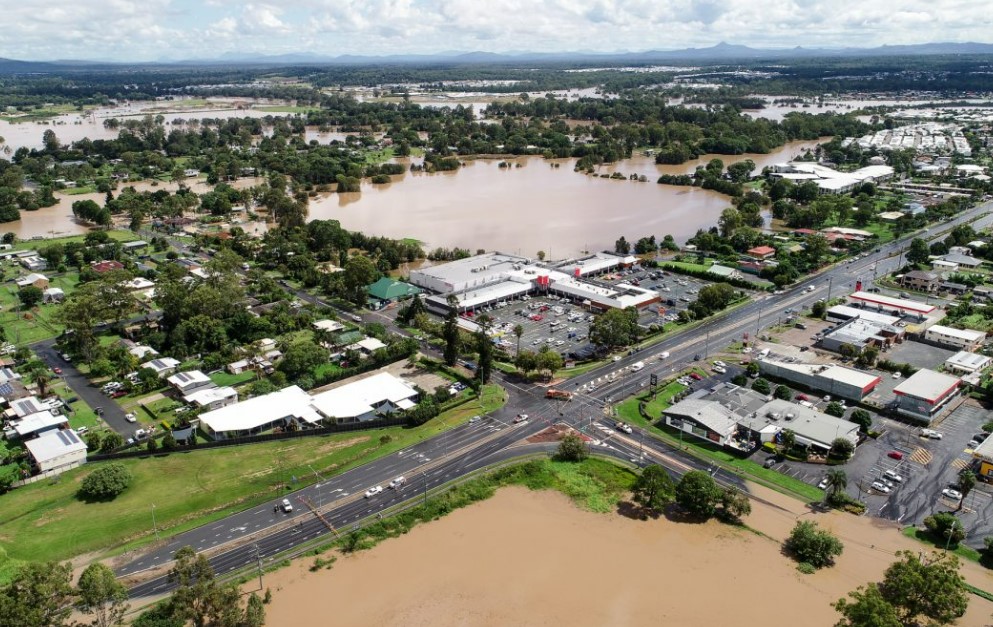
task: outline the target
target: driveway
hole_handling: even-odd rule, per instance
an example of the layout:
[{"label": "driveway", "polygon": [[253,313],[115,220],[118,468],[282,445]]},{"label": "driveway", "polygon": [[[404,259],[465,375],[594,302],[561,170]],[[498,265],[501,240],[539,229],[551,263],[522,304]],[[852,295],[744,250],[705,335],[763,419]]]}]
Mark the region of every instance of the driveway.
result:
[{"label": "driveway", "polygon": [[41,359],[53,367],[60,367],[62,371],[62,376],[70,390],[94,410],[99,407],[103,409],[102,418],[107,425],[126,439],[133,434],[134,428],[125,418],[125,413],[120,407],[115,400],[103,394],[99,389],[92,386],[87,378],[72,364],[64,361],[54,346],[56,340],[46,340],[33,345],[32,348]]}]

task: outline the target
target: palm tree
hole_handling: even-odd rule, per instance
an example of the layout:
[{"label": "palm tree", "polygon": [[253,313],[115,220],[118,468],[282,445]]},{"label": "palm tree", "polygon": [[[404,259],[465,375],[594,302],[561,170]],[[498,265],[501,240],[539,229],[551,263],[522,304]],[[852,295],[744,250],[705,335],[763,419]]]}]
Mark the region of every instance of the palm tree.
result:
[{"label": "palm tree", "polygon": [[520,342],[521,338],[524,333],[524,328],[520,323],[514,326],[512,331],[517,340],[516,354],[520,354]]},{"label": "palm tree", "polygon": [[39,360],[31,365],[30,371],[34,382],[38,388],[38,395],[42,398],[46,396],[47,389],[47,385],[51,380],[51,375],[47,365]]},{"label": "palm tree", "polygon": [[847,486],[847,476],[844,470],[836,468],[828,471],[826,476],[827,484],[827,500],[832,501],[837,499]]},{"label": "palm tree", "polygon": [[962,496],[959,503],[958,510],[962,509],[965,500],[968,495],[975,486],[977,482],[976,476],[970,468],[963,468],[958,475],[958,479],[959,491],[961,492]]}]

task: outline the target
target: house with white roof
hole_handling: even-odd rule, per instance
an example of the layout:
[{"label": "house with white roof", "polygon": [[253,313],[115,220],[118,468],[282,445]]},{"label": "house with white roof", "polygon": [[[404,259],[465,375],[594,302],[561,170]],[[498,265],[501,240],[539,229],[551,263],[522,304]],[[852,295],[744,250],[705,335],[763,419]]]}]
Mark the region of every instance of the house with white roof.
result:
[{"label": "house with white roof", "polygon": [[411,385],[389,373],[383,372],[321,393],[313,397],[313,407],[325,418],[341,423],[369,421],[402,410],[413,408],[416,404],[418,393]]},{"label": "house with white roof", "polygon": [[152,347],[145,345],[134,345],[129,348],[128,352],[137,359],[144,359],[147,357],[154,357],[160,354]]},{"label": "house with white roof", "polygon": [[31,286],[37,287],[43,290],[47,289],[49,286],[49,280],[45,275],[37,273],[32,273],[22,277],[18,278],[15,283],[19,289]]},{"label": "house with white roof", "polygon": [[174,373],[180,364],[180,361],[173,358],[166,357],[164,358],[158,358],[141,364],[141,368],[149,368],[155,371],[159,378],[166,377]]},{"label": "house with white roof", "polygon": [[323,418],[311,405],[313,398],[298,386],[290,386],[282,390],[229,405],[200,415],[200,425],[207,436],[213,439],[227,439],[254,435],[277,428],[286,428],[293,425],[299,428],[311,428],[320,426]]},{"label": "house with white roof", "polygon": [[185,402],[203,410],[211,411],[237,403],[238,399],[238,393],[233,387],[226,386],[224,387],[203,387],[196,389],[183,397]]},{"label": "house with white roof", "polygon": [[178,393],[184,397],[197,390],[216,386],[210,378],[200,370],[191,370],[193,371],[178,372],[168,377],[167,381]]},{"label": "house with white roof", "polygon": [[63,429],[46,433],[37,438],[25,441],[25,447],[32,461],[33,466],[39,473],[60,473],[85,463],[87,450],[86,445],[72,429]]},{"label": "house with white roof", "polygon": [[50,410],[44,410],[26,416],[17,422],[13,423],[12,428],[17,437],[24,439],[39,435],[52,430],[63,428],[68,426],[68,419],[63,415],[59,414],[55,414]]}]

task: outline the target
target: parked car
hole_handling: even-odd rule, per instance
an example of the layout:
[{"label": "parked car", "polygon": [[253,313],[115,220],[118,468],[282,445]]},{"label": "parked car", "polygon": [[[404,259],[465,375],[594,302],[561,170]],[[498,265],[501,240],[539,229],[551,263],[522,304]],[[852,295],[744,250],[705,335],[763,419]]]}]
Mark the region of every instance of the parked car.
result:
[{"label": "parked car", "polygon": [[370,498],[379,494],[383,491],[383,486],[378,485],[371,488],[365,492],[364,497],[366,498]]},{"label": "parked car", "polygon": [[797,395],[796,394],[795,400],[800,401],[808,401],[810,400],[808,396],[802,393]]},{"label": "parked car", "polygon": [[693,380],[699,381],[703,379],[703,377],[699,374],[695,372],[690,372],[689,375]]},{"label": "parked car", "polygon": [[293,507],[289,500],[284,498],[281,502],[280,507],[284,513],[290,513],[293,511]]},{"label": "parked car", "polygon": [[822,490],[827,488],[828,486],[829,481],[827,477],[825,477],[818,483],[817,487]]},{"label": "parked car", "polygon": [[120,389],[111,393],[111,398],[119,398],[127,395],[126,391],[122,389]]},{"label": "parked car", "polygon": [[944,488],[942,491],[942,495],[949,498],[957,500],[962,500],[962,493],[955,489],[951,488]]},{"label": "parked car", "polygon": [[902,476],[898,474],[892,470],[886,470],[883,474],[885,478],[898,483],[902,482],[903,480]]},{"label": "parked car", "polygon": [[902,452],[896,451],[894,450],[887,453],[887,456],[893,459],[898,460],[902,460],[904,456]]},{"label": "parked car", "polygon": [[136,414],[132,413],[126,413],[125,418],[128,422],[133,423],[137,422]]},{"label": "parked car", "polygon": [[898,371],[893,373],[892,376],[893,379],[899,379],[902,377],[902,373]]},{"label": "parked car", "polygon": [[927,438],[940,440],[943,438],[943,434],[934,430],[930,429],[922,429],[921,436]]},{"label": "parked car", "polygon": [[887,494],[891,491],[891,488],[884,483],[880,481],[875,481],[870,485],[871,489]]}]

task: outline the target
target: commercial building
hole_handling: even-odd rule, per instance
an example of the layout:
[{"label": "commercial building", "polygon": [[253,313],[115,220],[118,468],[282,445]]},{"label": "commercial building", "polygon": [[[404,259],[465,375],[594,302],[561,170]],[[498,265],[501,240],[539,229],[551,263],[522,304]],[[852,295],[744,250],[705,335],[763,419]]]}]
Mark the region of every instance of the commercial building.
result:
[{"label": "commercial building", "polygon": [[993,479],[993,437],[987,437],[980,445],[973,450],[973,458],[979,461],[979,467],[978,472],[979,476],[984,477],[989,481]]},{"label": "commercial building", "polygon": [[778,442],[782,431],[788,429],[793,432],[797,443],[820,453],[827,452],[836,438],[845,438],[857,446],[859,425],[795,403],[779,399],[769,401],[763,396],[751,390],[730,384],[719,384],[712,388],[699,391],[662,411],[665,423],[687,434],[742,452],[752,452],[766,442]]},{"label": "commercial building", "polygon": [[25,442],[25,447],[31,459],[33,468],[40,473],[60,473],[85,463],[87,450],[86,444],[79,438],[75,431],[68,429],[63,429],[50,432]]},{"label": "commercial building", "polygon": [[297,386],[290,386],[279,391],[256,397],[215,410],[200,414],[200,425],[206,435],[214,439],[224,439],[254,435],[276,428],[286,428],[293,424],[297,429],[318,426],[323,418],[311,405],[312,397]]},{"label": "commercial building", "polygon": [[865,320],[883,325],[895,326],[901,319],[900,317],[845,305],[837,305],[828,309],[826,313],[826,320],[833,322],[844,322],[856,318]]},{"label": "commercial building", "polygon": [[957,329],[941,325],[933,325],[926,330],[925,335],[925,340],[941,345],[968,351],[976,351],[981,347],[986,337],[985,332],[967,329]]},{"label": "commercial building", "polygon": [[881,349],[887,348],[895,343],[902,342],[905,334],[904,328],[877,322],[859,317],[851,319],[839,325],[822,336],[819,345],[824,349],[840,353],[846,350],[841,347],[848,345],[852,347],[857,355],[865,348],[871,346]]},{"label": "commercial building", "polygon": [[896,405],[898,413],[917,419],[929,424],[957,394],[960,387],[960,380],[956,377],[926,369],[921,369],[893,389],[896,396]]},{"label": "commercial building", "polygon": [[790,180],[797,184],[812,182],[817,185],[821,193],[839,194],[852,192],[856,187],[865,183],[878,183],[886,181],[893,177],[895,171],[892,167],[884,165],[870,165],[849,173],[845,173],[813,162],[794,161],[786,163],[773,165],[769,169],[769,176],[773,178],[780,178]]},{"label": "commercial building", "polygon": [[656,292],[625,283],[615,285],[594,281],[590,276],[633,264],[638,259],[603,253],[551,265],[539,264],[528,258],[498,253],[488,253],[414,271],[410,274],[410,282],[436,293],[425,300],[427,308],[440,312],[448,311],[448,297],[454,297],[459,312],[470,311],[533,293],[563,295],[592,309],[605,309],[630,307],[643,308],[660,301],[660,295]]},{"label": "commercial building", "polygon": [[792,363],[768,359],[760,359],[758,363],[760,372],[779,379],[802,385],[809,389],[828,394],[834,397],[860,402],[878,386],[882,379],[876,375],[837,365]]},{"label": "commercial building", "polygon": [[864,308],[871,308],[880,311],[887,311],[896,315],[912,314],[921,317],[928,315],[935,310],[935,306],[911,300],[888,297],[884,295],[861,291],[857,291],[848,296],[850,302],[858,304]]},{"label": "commercial building", "polygon": [[384,372],[314,395],[312,405],[323,417],[341,423],[370,421],[400,410],[413,408],[416,404],[418,393],[414,388],[401,379]]},{"label": "commercial building", "polygon": [[421,289],[413,285],[387,277],[384,277],[367,287],[367,291],[372,299],[384,302],[395,302],[412,297],[421,293]]}]

